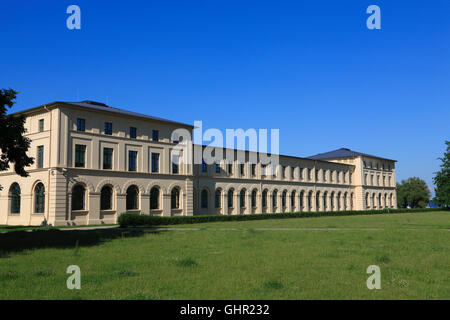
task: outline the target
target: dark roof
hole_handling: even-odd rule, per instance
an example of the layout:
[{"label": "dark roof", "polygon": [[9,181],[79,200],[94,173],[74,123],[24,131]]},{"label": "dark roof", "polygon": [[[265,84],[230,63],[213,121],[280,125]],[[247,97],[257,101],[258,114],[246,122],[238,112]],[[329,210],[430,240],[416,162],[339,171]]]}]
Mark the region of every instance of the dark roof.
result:
[{"label": "dark roof", "polygon": [[109,106],[103,103],[87,100],[79,102],[62,102],[64,103],[78,106],[97,110],[117,113],[133,117],[145,118],[147,119],[165,122],[182,125],[184,126],[193,127],[192,125],[187,124],[166,119],[147,115],[130,111]]},{"label": "dark roof", "polygon": [[[354,166],[353,164],[332,162],[320,159],[313,159],[309,157],[303,157],[288,155],[278,154],[279,157],[283,157],[301,160],[305,160],[322,162],[332,164],[336,164],[344,166]],[[273,155],[270,153],[265,152],[253,151],[242,149],[241,149],[234,148],[230,150],[239,151],[243,151],[249,153],[265,154],[269,156]],[[209,145],[204,145],[194,144],[194,146],[201,146],[204,148],[210,146],[208,147],[218,148],[222,148],[224,151],[231,148],[229,148]]]},{"label": "dark roof", "polygon": [[64,104],[69,106],[73,106],[95,110],[102,111],[111,112],[128,116],[132,117],[141,118],[163,122],[180,125],[187,127],[194,128],[194,126],[187,124],[166,119],[147,115],[130,111],[109,106],[103,103],[89,100],[85,100],[78,102],[71,102],[57,101],[50,103],[34,108],[29,109],[14,113],[17,114],[37,109],[41,107],[49,106],[57,104]]},{"label": "dark roof", "polygon": [[334,159],[343,158],[351,158],[360,156],[364,156],[369,157],[381,159],[393,161],[397,161],[390,159],[381,157],[354,151],[347,148],[341,148],[336,150],[335,150],[324,153],[320,153],[313,156],[308,157],[308,158],[316,160]]}]

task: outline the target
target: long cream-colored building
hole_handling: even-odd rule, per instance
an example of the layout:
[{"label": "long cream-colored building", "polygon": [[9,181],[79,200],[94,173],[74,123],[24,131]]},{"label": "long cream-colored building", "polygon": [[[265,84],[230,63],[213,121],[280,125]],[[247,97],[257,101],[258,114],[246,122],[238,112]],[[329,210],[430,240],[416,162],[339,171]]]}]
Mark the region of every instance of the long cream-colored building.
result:
[{"label": "long cream-colored building", "polygon": [[[76,102],[54,102],[20,112],[26,116],[26,136],[31,139],[30,155],[36,159],[34,165],[28,168],[29,177],[20,177],[12,170],[0,172],[0,224],[15,225],[73,225],[115,223],[119,215],[125,211],[164,216],[219,214],[249,214],[303,211],[333,211],[396,208],[395,160],[360,153],[344,148],[305,158],[279,155],[277,167],[269,167],[260,161],[261,154],[244,151],[244,160],[232,162],[225,160],[209,165],[204,162],[200,164],[172,161],[174,157],[184,157],[176,149],[178,142],[172,140],[174,131],[181,128],[192,134],[193,126],[111,107],[94,101]],[[206,147],[195,145],[193,149]]]}]

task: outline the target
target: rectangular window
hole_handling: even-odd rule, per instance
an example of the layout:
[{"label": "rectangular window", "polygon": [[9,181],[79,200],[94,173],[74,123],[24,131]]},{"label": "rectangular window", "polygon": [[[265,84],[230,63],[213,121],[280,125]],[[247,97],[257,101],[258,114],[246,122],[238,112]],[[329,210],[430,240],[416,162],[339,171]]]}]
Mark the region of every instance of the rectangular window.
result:
[{"label": "rectangular window", "polygon": [[207,165],[205,161],[204,160],[203,158],[202,161],[202,172],[207,172]]},{"label": "rectangular window", "polygon": [[103,151],[103,169],[112,169],[112,161],[113,149],[111,148],[104,148]]},{"label": "rectangular window", "polygon": [[252,176],[256,176],[256,164],[252,164],[251,167],[251,172]]},{"label": "rectangular window", "polygon": [[152,153],[151,160],[152,161],[151,165],[151,169],[153,173],[158,173],[159,171],[159,153]]},{"label": "rectangular window", "polygon": [[159,141],[159,131],[157,130],[152,130],[152,140],[155,141]]},{"label": "rectangular window", "polygon": [[261,165],[261,176],[264,177],[267,175],[267,165]]},{"label": "rectangular window", "polygon": [[228,164],[228,173],[231,174],[233,173],[233,165],[232,164]]},{"label": "rectangular window", "polygon": [[243,176],[245,175],[245,164],[240,164],[240,175]]},{"label": "rectangular window", "polygon": [[40,119],[39,122],[39,132],[43,132],[44,130],[44,119]]},{"label": "rectangular window", "polygon": [[86,146],[84,145],[75,145],[75,167],[85,167],[85,154]]},{"label": "rectangular window", "polygon": [[112,135],[112,123],[109,122],[105,122],[104,133],[107,135]]},{"label": "rectangular window", "polygon": [[128,171],[136,171],[137,165],[137,151],[129,151],[128,164]]},{"label": "rectangular window", "polygon": [[85,119],[78,118],[77,121],[77,131],[83,131],[84,133],[85,129]]},{"label": "rectangular window", "polygon": [[130,133],[130,138],[136,138],[137,136],[137,131],[136,127],[130,127],[130,130],[129,135]]},{"label": "rectangular window", "polygon": [[179,172],[179,159],[178,155],[173,155],[172,158],[172,173],[174,174],[178,174]]},{"label": "rectangular window", "polygon": [[220,168],[220,164],[216,163],[215,166],[215,171],[216,173],[220,173],[221,172]]},{"label": "rectangular window", "polygon": [[43,168],[44,156],[44,146],[42,145],[37,147],[37,168]]}]

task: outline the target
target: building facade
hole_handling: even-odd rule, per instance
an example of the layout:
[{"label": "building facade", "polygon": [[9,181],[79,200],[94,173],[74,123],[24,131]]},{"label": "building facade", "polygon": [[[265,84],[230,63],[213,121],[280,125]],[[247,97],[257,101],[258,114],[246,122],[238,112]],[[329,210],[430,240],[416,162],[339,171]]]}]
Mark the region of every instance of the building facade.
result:
[{"label": "building facade", "polygon": [[[56,102],[19,112],[26,116],[26,136],[31,139],[29,154],[35,158],[35,163],[27,169],[29,177],[20,177],[11,169],[0,173],[0,224],[11,225],[75,225],[116,223],[119,215],[125,211],[164,216],[218,214],[249,214],[306,211],[333,211],[396,208],[395,161],[352,151],[345,148],[306,158],[280,156],[277,167],[262,165],[261,154],[247,151],[231,151],[244,153],[244,161],[193,164],[188,161],[172,161],[190,156],[177,149],[178,139],[174,139],[173,132],[181,128],[192,135],[193,126],[110,107],[98,102],[83,101],[79,102]],[[205,146],[192,146],[201,149]]]}]

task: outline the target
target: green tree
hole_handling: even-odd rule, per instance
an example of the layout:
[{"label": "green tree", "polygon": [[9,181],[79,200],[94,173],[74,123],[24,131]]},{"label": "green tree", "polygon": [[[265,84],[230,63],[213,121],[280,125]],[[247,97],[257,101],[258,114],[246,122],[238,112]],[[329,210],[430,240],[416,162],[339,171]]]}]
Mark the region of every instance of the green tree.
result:
[{"label": "green tree", "polygon": [[425,181],[417,177],[413,177],[406,180],[402,180],[400,184],[397,183],[397,202],[399,208],[408,208],[406,207],[415,208],[424,208],[429,202],[431,195],[428,187]]},{"label": "green tree", "polygon": [[435,197],[433,200],[436,204],[442,207],[450,207],[450,141],[445,141],[447,148],[443,158],[437,158],[442,161],[442,164],[440,165],[441,169],[440,171],[435,173],[435,177],[433,179],[435,186],[436,186],[435,191]]},{"label": "green tree", "polygon": [[0,171],[8,170],[10,166],[10,163],[14,163],[14,169],[17,174],[24,177],[28,176],[28,172],[24,168],[34,163],[34,159],[26,155],[30,145],[30,140],[22,135],[26,132],[24,127],[25,119],[24,115],[6,115],[7,108],[11,108],[15,102],[17,92],[12,89],[0,89],[0,148],[1,152],[0,157]]}]

